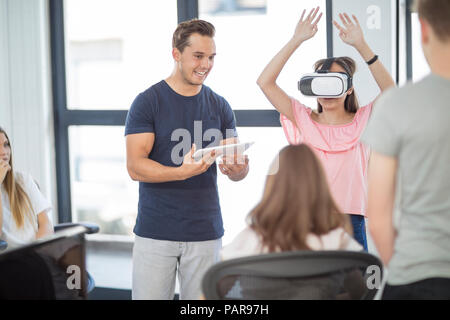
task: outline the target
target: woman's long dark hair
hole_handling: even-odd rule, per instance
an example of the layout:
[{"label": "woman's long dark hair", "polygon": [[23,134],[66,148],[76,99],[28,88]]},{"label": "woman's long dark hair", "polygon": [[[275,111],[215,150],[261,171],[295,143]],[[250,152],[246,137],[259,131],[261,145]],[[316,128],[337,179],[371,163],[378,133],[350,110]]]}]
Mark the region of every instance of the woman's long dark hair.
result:
[{"label": "woman's long dark hair", "polygon": [[[356,63],[352,58],[348,57],[337,57],[334,62],[338,64],[348,72],[351,77],[353,77],[356,71]],[[344,106],[346,111],[350,113],[356,113],[359,108],[359,104],[357,98],[355,94],[355,89],[350,96],[349,94],[345,100]],[[314,69],[316,73],[319,70],[327,59],[321,59],[314,64]],[[318,112],[321,113],[323,112],[323,107],[318,101]]]}]

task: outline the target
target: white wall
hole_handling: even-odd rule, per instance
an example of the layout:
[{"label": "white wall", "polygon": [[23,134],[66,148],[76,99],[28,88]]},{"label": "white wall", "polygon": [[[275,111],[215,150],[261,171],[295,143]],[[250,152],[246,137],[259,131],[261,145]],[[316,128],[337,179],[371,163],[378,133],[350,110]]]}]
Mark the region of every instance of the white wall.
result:
[{"label": "white wall", "polygon": [[[53,215],[56,216],[56,189],[54,149],[53,121],[51,97],[50,45],[49,41],[48,10],[48,0],[0,0],[0,124],[7,132],[12,144],[15,170],[25,171],[31,173],[40,186],[41,190],[54,205]],[[54,216],[52,221],[57,221]]]}]

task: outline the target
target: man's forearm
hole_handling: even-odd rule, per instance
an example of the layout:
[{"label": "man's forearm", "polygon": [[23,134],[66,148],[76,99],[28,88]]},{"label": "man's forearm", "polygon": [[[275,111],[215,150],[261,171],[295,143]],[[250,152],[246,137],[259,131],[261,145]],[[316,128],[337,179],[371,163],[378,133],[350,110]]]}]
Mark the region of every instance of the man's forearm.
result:
[{"label": "man's forearm", "polygon": [[171,167],[162,165],[154,160],[148,159],[137,159],[127,165],[130,176],[133,180],[141,182],[154,183],[161,183],[165,182],[178,181],[186,179],[180,169],[180,167]]}]

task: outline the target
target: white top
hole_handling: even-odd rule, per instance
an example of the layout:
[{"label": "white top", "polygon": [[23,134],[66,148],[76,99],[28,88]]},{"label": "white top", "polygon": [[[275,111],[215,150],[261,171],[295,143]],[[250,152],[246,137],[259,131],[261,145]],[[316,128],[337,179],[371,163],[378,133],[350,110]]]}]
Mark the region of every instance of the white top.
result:
[{"label": "white top", "polygon": [[30,174],[25,174],[15,171],[16,183],[20,183],[30,200],[34,213],[32,222],[27,217],[24,221],[24,225],[22,228],[18,228],[12,216],[8,194],[2,183],[1,188],[1,195],[3,215],[3,221],[0,239],[8,242],[8,248],[12,248],[29,243],[35,240],[37,229],[38,231],[37,215],[43,212],[48,213],[51,209],[51,204],[42,194]]},{"label": "white top", "polygon": [[[247,227],[242,231],[241,231],[231,243],[223,248],[221,252],[221,258],[224,260],[260,254],[268,253],[268,247],[262,247],[260,237],[251,228]],[[327,234],[319,237],[319,236],[312,234],[308,234],[306,241],[308,246],[313,250],[340,250],[359,251],[363,250],[362,246],[340,227],[331,231]]]}]

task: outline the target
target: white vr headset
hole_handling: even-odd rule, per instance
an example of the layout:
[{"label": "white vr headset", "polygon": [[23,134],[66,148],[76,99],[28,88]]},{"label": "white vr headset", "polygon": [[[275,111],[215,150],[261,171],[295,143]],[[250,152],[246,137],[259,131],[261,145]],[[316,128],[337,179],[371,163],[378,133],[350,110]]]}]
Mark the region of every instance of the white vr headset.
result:
[{"label": "white vr headset", "polygon": [[346,68],[346,73],[340,72],[330,72],[328,71],[335,59],[336,58],[329,58],[324,63],[321,69],[314,73],[304,75],[298,83],[298,89],[303,95],[318,98],[339,98],[345,95],[345,94],[352,86],[352,78],[350,75],[350,71]]}]

